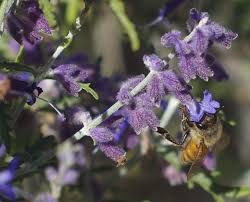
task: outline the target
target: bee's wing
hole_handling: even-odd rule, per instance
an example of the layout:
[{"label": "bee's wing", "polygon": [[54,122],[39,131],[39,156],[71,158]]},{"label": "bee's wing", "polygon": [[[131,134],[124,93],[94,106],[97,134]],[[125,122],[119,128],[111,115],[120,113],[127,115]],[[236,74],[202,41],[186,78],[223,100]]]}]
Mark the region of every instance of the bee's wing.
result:
[{"label": "bee's wing", "polygon": [[200,161],[199,157],[204,154],[203,153],[204,140],[202,140],[199,144],[198,148],[198,152],[197,153],[194,161],[191,165],[188,172],[187,176],[187,180],[189,180],[196,174],[200,171],[202,161]]},{"label": "bee's wing", "polygon": [[227,135],[223,133],[220,139],[219,140],[214,146],[212,150],[213,153],[216,154],[217,154],[221,151],[228,145],[230,141],[230,137]]},{"label": "bee's wing", "polygon": [[159,127],[157,127],[157,131],[155,132],[157,132],[163,136],[163,137],[169,141],[174,145],[177,146],[182,146],[182,143],[179,143],[176,139],[172,137],[168,131],[163,128]]}]

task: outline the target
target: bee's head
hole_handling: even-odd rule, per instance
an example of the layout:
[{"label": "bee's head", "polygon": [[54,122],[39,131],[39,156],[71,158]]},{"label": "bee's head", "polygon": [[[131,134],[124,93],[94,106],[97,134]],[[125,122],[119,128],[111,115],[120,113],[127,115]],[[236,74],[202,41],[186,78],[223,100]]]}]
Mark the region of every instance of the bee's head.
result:
[{"label": "bee's head", "polygon": [[216,114],[204,114],[204,117],[202,118],[200,122],[196,123],[195,123],[197,127],[198,128],[202,130],[207,130],[208,128],[212,128],[215,124],[216,126],[217,120],[218,119]]}]

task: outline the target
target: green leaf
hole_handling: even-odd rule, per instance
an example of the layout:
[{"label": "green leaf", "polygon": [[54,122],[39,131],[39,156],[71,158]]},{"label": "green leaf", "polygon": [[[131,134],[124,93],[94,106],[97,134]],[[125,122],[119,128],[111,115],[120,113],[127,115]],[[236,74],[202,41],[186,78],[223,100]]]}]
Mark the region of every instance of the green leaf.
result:
[{"label": "green leaf", "polygon": [[66,16],[66,20],[69,25],[71,25],[75,23],[76,19],[80,12],[82,7],[83,2],[81,1],[83,0],[69,0],[68,2],[67,0]]},{"label": "green leaf", "polygon": [[135,26],[130,20],[127,16],[126,13],[124,3],[122,0],[109,0],[109,2],[110,6],[118,18],[124,30],[127,34],[129,38],[131,45],[131,47],[133,51],[137,51],[140,47],[140,43],[138,34],[135,28]]},{"label": "green leaf", "polygon": [[80,83],[81,88],[90,94],[97,100],[99,100],[99,97],[95,90],[94,90],[90,87],[90,83]]},{"label": "green leaf", "polygon": [[218,202],[222,202],[224,201],[223,197],[227,197],[229,198],[236,199],[247,196],[250,196],[250,187],[246,187],[234,186],[236,187],[230,186],[226,186],[218,184],[215,182],[215,178],[210,177],[212,176],[205,175],[204,173],[200,173],[193,177],[189,183],[190,188],[191,187],[193,183],[197,184],[201,187],[206,191],[211,194],[215,201]]},{"label": "green leaf", "polygon": [[20,63],[12,62],[0,62],[0,69],[6,70],[11,72],[16,71],[24,71],[32,73],[34,75],[38,73],[33,67],[25,65]]},{"label": "green leaf", "polygon": [[39,3],[40,7],[43,11],[45,16],[49,23],[49,24],[51,27],[55,27],[56,25],[56,20],[54,12],[55,12],[54,6],[51,4],[49,0],[39,0]]},{"label": "green leaf", "polygon": [[13,4],[14,4],[15,0],[3,0],[0,6],[0,37],[3,33],[4,29],[4,22],[6,14],[10,9]]}]

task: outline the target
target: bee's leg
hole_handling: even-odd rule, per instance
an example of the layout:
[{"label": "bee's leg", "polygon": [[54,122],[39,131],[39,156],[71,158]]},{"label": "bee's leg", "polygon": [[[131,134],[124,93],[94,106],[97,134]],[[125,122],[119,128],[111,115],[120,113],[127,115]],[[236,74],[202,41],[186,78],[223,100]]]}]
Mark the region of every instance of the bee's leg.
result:
[{"label": "bee's leg", "polygon": [[159,134],[163,135],[163,137],[172,143],[177,146],[182,146],[184,143],[187,136],[187,134],[184,135],[184,139],[183,137],[181,142],[179,142],[174,138],[172,137],[168,131],[163,128],[159,127],[157,127],[157,131],[155,132],[161,133]]},{"label": "bee's leg", "polygon": [[185,142],[189,134],[189,130],[186,130],[184,133],[184,134],[180,143],[180,145],[184,145]]}]

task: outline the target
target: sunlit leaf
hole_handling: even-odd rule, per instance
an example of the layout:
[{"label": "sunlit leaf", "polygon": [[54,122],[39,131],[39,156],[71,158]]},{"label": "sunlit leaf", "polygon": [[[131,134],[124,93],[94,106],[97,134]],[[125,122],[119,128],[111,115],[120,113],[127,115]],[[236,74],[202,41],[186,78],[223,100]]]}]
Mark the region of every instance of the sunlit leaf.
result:
[{"label": "sunlit leaf", "polygon": [[39,0],[39,4],[44,13],[45,16],[49,23],[49,25],[53,27],[56,26],[56,22],[54,7],[50,2],[49,0]]},{"label": "sunlit leaf", "polygon": [[112,9],[118,18],[125,32],[128,36],[130,41],[132,50],[135,51],[139,49],[140,47],[140,43],[139,39],[138,34],[135,28],[135,25],[131,22],[126,13],[125,8],[123,1],[124,0],[109,0],[109,3]]},{"label": "sunlit leaf", "polygon": [[99,97],[95,90],[94,90],[90,87],[90,83],[80,83],[81,88],[90,94],[97,100],[99,99]]}]

